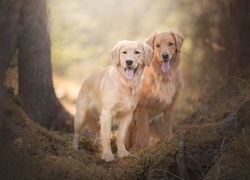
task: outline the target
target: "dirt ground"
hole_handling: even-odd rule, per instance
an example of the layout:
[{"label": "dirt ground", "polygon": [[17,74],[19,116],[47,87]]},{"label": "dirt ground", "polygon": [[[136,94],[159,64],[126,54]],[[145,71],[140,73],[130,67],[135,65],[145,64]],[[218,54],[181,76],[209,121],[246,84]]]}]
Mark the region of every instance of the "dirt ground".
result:
[{"label": "dirt ground", "polygon": [[[243,105],[234,111],[221,114],[220,119],[216,122],[199,125],[194,125],[187,128],[176,131],[175,136],[172,141],[168,143],[164,141],[159,142],[145,149],[132,149],[130,157],[116,160],[109,163],[100,160],[100,148],[94,139],[90,138],[82,138],[80,144],[83,148],[79,151],[75,151],[72,146],[72,134],[51,131],[46,129],[29,119],[22,109],[21,102],[13,93],[9,92],[8,99],[5,109],[9,119],[7,126],[1,132],[0,140],[2,146],[0,149],[0,169],[1,179],[107,179],[239,179],[250,179],[250,152],[249,148],[250,144],[250,101],[246,101]],[[114,139],[113,142],[113,150],[115,153]]]}]

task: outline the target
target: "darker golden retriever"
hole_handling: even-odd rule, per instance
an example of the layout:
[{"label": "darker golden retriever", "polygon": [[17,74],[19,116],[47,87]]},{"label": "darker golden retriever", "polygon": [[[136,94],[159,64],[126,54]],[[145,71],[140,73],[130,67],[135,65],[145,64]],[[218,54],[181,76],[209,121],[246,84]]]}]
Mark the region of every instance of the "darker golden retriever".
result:
[{"label": "darker golden retriever", "polygon": [[[149,68],[145,68],[144,74],[144,78],[139,94],[139,101],[136,109],[133,114],[133,120],[129,128],[126,139],[126,145],[128,149],[134,146],[141,147],[145,147],[149,145],[150,134],[149,127],[153,120],[158,128],[158,132],[157,132],[161,139],[171,140],[173,136],[172,129],[174,118],[174,112],[176,101],[182,86],[182,82],[180,64],[180,57],[181,49],[184,39],[182,36],[177,33],[171,32],[164,32],[162,33],[155,33],[153,36],[146,40],[146,43],[152,47],[154,51],[154,57],[151,64]],[[154,121],[156,116],[159,116],[159,114],[163,114],[163,118],[161,120]]]}]

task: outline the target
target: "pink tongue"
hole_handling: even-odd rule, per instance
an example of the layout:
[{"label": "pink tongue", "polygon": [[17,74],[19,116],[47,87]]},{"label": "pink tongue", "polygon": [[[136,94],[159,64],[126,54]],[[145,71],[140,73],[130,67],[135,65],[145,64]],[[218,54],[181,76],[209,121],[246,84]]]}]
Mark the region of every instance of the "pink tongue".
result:
[{"label": "pink tongue", "polygon": [[170,61],[166,62],[164,62],[162,63],[162,67],[161,68],[163,72],[167,72],[170,68]]},{"label": "pink tongue", "polygon": [[130,69],[126,69],[125,74],[126,79],[130,80],[130,78],[131,80],[134,74],[134,70]]}]

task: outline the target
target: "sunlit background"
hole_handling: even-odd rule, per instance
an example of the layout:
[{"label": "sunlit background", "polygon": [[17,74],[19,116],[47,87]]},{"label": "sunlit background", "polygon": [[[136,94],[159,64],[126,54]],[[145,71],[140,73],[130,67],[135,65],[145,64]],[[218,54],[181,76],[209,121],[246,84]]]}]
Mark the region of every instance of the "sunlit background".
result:
[{"label": "sunlit background", "polygon": [[[75,110],[75,99],[84,80],[91,74],[111,64],[110,51],[115,44],[120,40],[144,40],[149,37],[155,32],[171,31],[175,31],[183,35],[185,39],[182,49],[181,59],[181,63],[185,85],[179,98],[176,116],[177,122],[181,122],[189,115],[196,112],[203,116],[202,112],[198,111],[199,105],[207,102],[206,97],[222,86],[226,75],[220,72],[228,70],[230,63],[221,65],[221,58],[225,58],[225,54],[227,50],[224,46],[227,27],[230,27],[228,12],[226,6],[227,2],[212,2],[208,0],[201,1],[189,0],[172,1],[170,0],[128,0],[124,1],[112,0],[48,0],[49,16],[52,46],[52,59],[54,74],[54,83],[57,95],[69,111],[74,114]],[[233,103],[235,97],[231,94],[224,93],[226,98],[222,105],[227,106]],[[229,58],[227,62],[233,62],[234,60]],[[209,107],[216,113],[212,106]],[[221,31],[224,27],[225,31]]]},{"label": "sunlit background", "polygon": [[70,78],[81,81],[87,76],[94,71],[104,67],[110,64],[110,49],[120,40],[144,40],[155,32],[168,31],[172,30],[184,33],[180,27],[182,13],[174,10],[176,7],[175,3],[171,3],[166,1],[138,0],[139,1],[125,0],[127,1],[109,0],[98,1],[96,0],[74,0],[70,1],[64,0],[50,0],[49,5],[52,46],[52,60],[55,71]]}]

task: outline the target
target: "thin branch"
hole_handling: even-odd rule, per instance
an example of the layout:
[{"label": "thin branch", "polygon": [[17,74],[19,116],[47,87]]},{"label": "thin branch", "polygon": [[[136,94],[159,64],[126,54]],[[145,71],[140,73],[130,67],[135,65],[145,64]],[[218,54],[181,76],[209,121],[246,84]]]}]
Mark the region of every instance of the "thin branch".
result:
[{"label": "thin branch", "polygon": [[243,131],[244,138],[246,145],[247,148],[250,155],[250,151],[247,141],[245,134],[245,129],[243,127],[242,131]]},{"label": "thin branch", "polygon": [[199,116],[202,118],[211,122],[212,122],[214,121],[210,118],[203,116]]},{"label": "thin branch", "polygon": [[181,180],[185,180],[184,179],[168,171],[165,172]]},{"label": "thin branch", "polygon": [[250,84],[250,82],[240,77],[235,76],[227,74],[224,74],[225,76],[233,78],[238,79],[247,84]]},{"label": "thin branch", "polygon": [[188,164],[187,165],[189,168],[201,179],[203,178],[192,168],[194,167],[192,167]]}]

